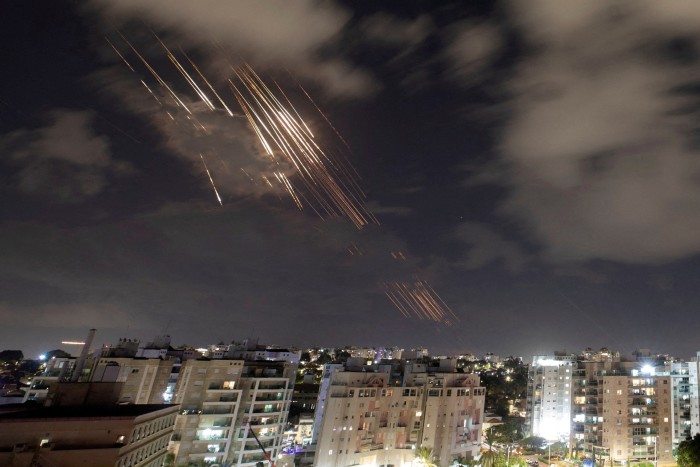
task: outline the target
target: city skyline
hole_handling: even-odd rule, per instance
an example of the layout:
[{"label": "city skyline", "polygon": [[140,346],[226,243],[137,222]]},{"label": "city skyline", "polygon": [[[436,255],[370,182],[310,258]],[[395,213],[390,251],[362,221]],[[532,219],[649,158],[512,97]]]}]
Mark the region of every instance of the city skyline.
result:
[{"label": "city skyline", "polygon": [[[347,345],[426,347],[438,355],[465,352],[528,356],[555,350],[610,347],[627,354],[640,347],[683,357],[695,356],[700,292],[695,279],[700,263],[697,115],[700,15],[689,1],[672,1],[662,8],[652,1],[608,3],[518,2],[362,4],[347,1],[251,2],[130,1],[68,1],[8,6],[9,25],[3,32],[6,74],[0,97],[1,196],[0,211],[0,346],[35,352],[60,348],[61,340],[82,340],[88,328],[98,328],[97,346],[125,337],[145,341],[166,333],[189,345],[247,335],[278,345],[341,347]],[[297,121],[294,144],[320,147],[325,164],[312,162],[297,171],[278,149],[268,151],[253,122],[255,92],[242,87],[255,72],[290,114],[279,121]],[[401,308],[402,293],[411,288],[421,294],[419,306]],[[178,63],[194,78],[190,84]],[[369,223],[356,222],[358,211]]]}]

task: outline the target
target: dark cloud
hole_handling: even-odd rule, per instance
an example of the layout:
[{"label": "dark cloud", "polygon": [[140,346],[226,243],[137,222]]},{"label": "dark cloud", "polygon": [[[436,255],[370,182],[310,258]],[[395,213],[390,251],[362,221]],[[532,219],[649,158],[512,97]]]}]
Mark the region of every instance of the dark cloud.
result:
[{"label": "dark cloud", "polygon": [[[331,333],[339,321],[359,334],[366,321],[394,319],[400,315],[385,298],[379,283],[383,281],[409,279],[418,268],[414,261],[395,261],[389,251],[406,247],[400,240],[377,230],[361,235],[348,223],[310,219],[298,213],[271,210],[262,206],[240,205],[214,211],[197,209],[190,205],[177,205],[138,219],[69,229],[33,223],[6,224],[0,235],[1,254],[0,277],[11,278],[27,291],[34,290],[37,299],[29,302],[23,294],[6,294],[0,315],[19,326],[21,316],[31,316],[37,330],[60,327],[77,332],[84,327],[100,327],[103,336],[118,337],[129,326],[144,339],[160,331],[168,323],[173,334],[203,342],[211,340],[212,326],[228,329],[220,337],[229,339],[237,332],[255,332],[277,342],[312,345]],[[289,337],[284,330],[298,327],[299,322],[306,322],[307,332]],[[400,341],[403,326],[397,326],[395,332],[383,335],[390,341]],[[351,254],[347,248],[353,243],[363,252],[361,256]],[[272,322],[269,328],[259,323]]]},{"label": "dark cloud", "polygon": [[669,91],[686,82],[697,72],[698,63],[671,64],[648,52],[679,34],[697,44],[700,21],[696,6],[690,2],[670,2],[667,9],[656,2],[587,3],[585,7],[570,8],[569,4],[548,1],[514,5],[514,14],[526,40],[535,50],[521,62],[509,87],[515,96],[512,119],[503,136],[502,152],[512,165],[512,196],[503,211],[524,220],[544,243],[548,256],[555,260],[581,260],[601,258],[625,262],[656,263],[700,253],[700,241],[695,233],[700,227],[700,190],[696,180],[700,170],[698,152],[687,136],[696,128],[696,114],[679,113],[685,102]]},{"label": "dark cloud", "polygon": [[74,202],[101,192],[107,184],[107,175],[128,173],[131,169],[128,163],[113,159],[110,149],[108,138],[93,131],[92,123],[94,117],[93,112],[62,109],[57,109],[49,113],[47,126],[36,129],[19,129],[0,136],[0,149],[7,156],[7,160],[18,168],[13,184],[21,192],[53,197],[61,200]]},{"label": "dark cloud", "polygon": [[194,3],[184,0],[158,0],[146,3],[134,0],[92,2],[92,6],[111,19],[136,19],[148,22],[165,31],[186,47],[197,47],[213,66],[220,66],[227,77],[230,73],[229,61],[239,56],[259,67],[269,66],[278,69],[288,69],[300,78],[318,85],[330,95],[338,97],[351,97],[366,96],[376,90],[377,84],[367,71],[359,69],[341,56],[330,56],[321,50],[337,39],[351,16],[350,12],[333,2],[325,1],[304,0],[291,3],[280,0],[265,2],[250,0],[231,2],[224,0],[207,0]]},{"label": "dark cloud", "polygon": [[483,71],[495,62],[504,44],[503,33],[498,26],[490,22],[462,21],[451,25],[443,32],[447,46],[442,50],[442,55],[448,66],[448,77],[462,86],[473,85],[479,82],[477,79]]},{"label": "dark cloud", "polygon": [[271,186],[263,182],[262,175],[274,180],[273,172],[292,173],[294,168],[283,159],[272,160],[265,152],[253,133],[247,126],[247,121],[243,115],[236,113],[231,117],[224,109],[213,112],[200,101],[192,100],[185,92],[178,95],[188,110],[179,105],[160,87],[154,87],[151,94],[134,76],[119,69],[109,68],[93,75],[91,81],[126,111],[144,119],[150,129],[156,133],[159,141],[166,153],[177,157],[186,162],[191,172],[208,191],[212,189],[205,168],[209,169],[215,184],[222,196],[242,196],[249,195],[260,196],[281,193],[277,184]]},{"label": "dark cloud", "polygon": [[453,263],[456,267],[467,269],[479,269],[494,263],[499,263],[508,271],[514,273],[520,273],[532,259],[529,254],[525,252],[518,242],[506,239],[492,228],[485,224],[470,222],[463,222],[454,230],[454,237],[465,245],[465,252],[462,259]]},{"label": "dark cloud", "polygon": [[364,19],[358,27],[359,32],[363,34],[365,39],[374,42],[387,44],[408,51],[413,47],[423,42],[430,34],[434,32],[435,27],[431,19],[428,15],[422,15],[412,20],[405,20],[386,13],[378,13]]}]

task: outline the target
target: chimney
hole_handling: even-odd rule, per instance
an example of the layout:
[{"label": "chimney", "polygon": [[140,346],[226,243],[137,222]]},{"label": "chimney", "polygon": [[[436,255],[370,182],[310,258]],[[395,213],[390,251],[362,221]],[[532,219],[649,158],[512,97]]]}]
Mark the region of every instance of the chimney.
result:
[{"label": "chimney", "polygon": [[77,382],[81,374],[84,367],[85,361],[87,356],[96,332],[96,329],[92,328],[94,329],[90,329],[77,362],[75,367],[71,378],[71,382]]}]

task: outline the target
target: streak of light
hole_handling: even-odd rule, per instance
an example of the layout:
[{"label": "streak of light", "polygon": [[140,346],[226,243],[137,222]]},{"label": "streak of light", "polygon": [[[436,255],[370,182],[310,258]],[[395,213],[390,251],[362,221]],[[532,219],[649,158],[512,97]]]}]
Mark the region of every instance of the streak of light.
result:
[{"label": "streak of light", "polygon": [[276,175],[277,180],[288,192],[299,209],[309,204],[300,200],[312,200],[311,207],[318,213],[322,212],[324,217],[341,215],[346,217],[359,229],[370,223],[379,223],[364,203],[365,196],[359,188],[356,178],[346,170],[341,169],[317,143],[310,129],[279,85],[275,83],[284,101],[283,103],[251,66],[231,67],[237,78],[236,82],[230,79],[229,84],[252,129],[268,155],[274,160],[277,154],[293,166],[306,195],[298,194],[287,176]]},{"label": "streak of light", "polygon": [[154,35],[166,53],[166,55],[180,73],[185,80],[192,88],[198,96],[210,110],[216,110],[216,108],[208,97],[186,70],[175,56],[160,38],[154,33]]},{"label": "streak of light", "polygon": [[405,255],[402,251],[391,251],[390,254],[394,259],[404,261],[407,259]]},{"label": "streak of light", "polygon": [[225,109],[229,116],[233,117],[235,115],[226,104],[224,100],[223,100],[209,81],[203,74],[200,70],[196,65],[182,49],[180,49],[181,53],[183,54],[190,64],[207,86],[216,97],[219,101],[224,109]]},{"label": "streak of light", "polygon": [[[243,114],[265,152],[280,168],[265,180],[269,186],[273,180],[287,193],[299,210],[309,209],[323,218],[342,216],[349,219],[359,230],[370,223],[380,224],[378,220],[366,207],[365,196],[358,184],[359,175],[346,159],[331,156],[318,143],[310,127],[279,84],[274,82],[275,92],[249,64],[231,68],[234,74],[228,83]],[[230,117],[236,116],[201,70],[183,50],[179,49],[179,54],[185,58],[181,61],[158,35],[151,31],[167,58],[197,97],[211,111],[219,111],[219,104]],[[209,134],[209,130],[198,119],[196,114],[146,58],[122,33],[118,34],[134,55],[176,105],[187,111],[186,117],[196,130]],[[107,38],[113,50],[131,70],[135,69],[124,54]],[[338,136],[343,139],[307,92],[301,89]],[[162,105],[156,94],[144,80],[139,80],[148,92]],[[209,168],[205,167],[219,200],[218,191],[214,185]],[[293,167],[293,172],[284,168],[288,163]],[[173,113],[167,112],[168,117],[175,122]]]},{"label": "streak of light", "polygon": [[176,105],[180,106],[185,109],[187,113],[192,114],[190,110],[175,92],[156,71],[137,49],[133,45],[130,41],[128,41],[120,32],[120,35],[125,43],[126,43],[160,85],[167,90],[168,94],[172,97],[176,104]]},{"label": "streak of light", "polygon": [[254,183],[255,181],[254,179],[245,169],[241,168],[240,169],[246,176],[250,181]]},{"label": "streak of light", "polygon": [[108,37],[105,36],[105,39],[110,46],[117,55],[126,65],[132,72],[136,72],[129,62],[127,60],[111,41],[110,41]]},{"label": "streak of light", "polygon": [[460,320],[431,286],[426,281],[420,280],[415,280],[412,282],[403,282],[399,281],[385,282],[380,284],[383,288],[385,294],[393,305],[406,317],[415,317],[421,320],[429,320],[442,323],[449,326]]},{"label": "streak of light", "polygon": [[123,135],[130,139],[138,144],[144,144],[139,140],[106,118],[101,115],[98,114],[98,117],[114,129],[119,132]]},{"label": "streak of light", "polygon": [[351,242],[350,246],[345,249],[353,256],[364,256],[365,252],[361,249],[353,242]]},{"label": "streak of light", "polygon": [[202,154],[200,152],[200,157],[203,163],[206,172],[209,179],[214,192],[220,205],[223,206],[222,200],[221,196],[220,196],[215,184],[210,172],[208,168],[205,160]]},{"label": "streak of light", "polygon": [[275,172],[275,175],[278,179],[285,187],[288,191],[293,200],[299,209],[302,210],[303,206],[300,200],[296,194],[291,184],[285,174],[281,172]]},{"label": "streak of light", "polygon": [[85,343],[86,342],[74,341],[62,341],[61,344],[68,345],[84,345]]},{"label": "streak of light", "polygon": [[303,87],[295,78],[293,78],[296,82],[299,87],[319,113],[324,119],[340,140],[345,145],[348,150],[351,150],[350,146],[340,133],[334,126],[330,120],[312,98],[310,95]]},{"label": "streak of light", "polygon": [[162,106],[162,102],[160,100],[147,84],[143,80],[139,80],[142,84],[157,102]]}]

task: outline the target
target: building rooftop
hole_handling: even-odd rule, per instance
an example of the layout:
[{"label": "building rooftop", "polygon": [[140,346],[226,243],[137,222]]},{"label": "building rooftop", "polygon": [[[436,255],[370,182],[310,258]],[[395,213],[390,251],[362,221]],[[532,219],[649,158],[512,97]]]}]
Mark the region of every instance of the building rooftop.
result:
[{"label": "building rooftop", "polygon": [[27,404],[11,404],[4,406],[0,406],[0,422],[14,420],[49,419],[102,418],[134,418],[149,413],[169,408],[177,407],[177,405],[165,404],[139,404],[119,405],[97,406],[82,406],[36,407],[27,406]]}]

